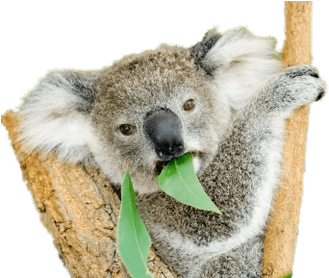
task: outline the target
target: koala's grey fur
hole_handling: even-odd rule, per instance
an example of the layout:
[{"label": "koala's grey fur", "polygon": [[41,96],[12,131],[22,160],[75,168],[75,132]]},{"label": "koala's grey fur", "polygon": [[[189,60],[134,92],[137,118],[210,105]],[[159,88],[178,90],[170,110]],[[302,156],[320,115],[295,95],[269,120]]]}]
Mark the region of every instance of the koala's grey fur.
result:
[{"label": "koala's grey fur", "polygon": [[[279,62],[273,58],[273,47],[270,41],[257,39],[241,30],[236,30],[223,35],[209,31],[202,41],[187,49],[175,46],[163,46],[155,50],[125,57],[111,66],[97,72],[84,72],[68,71],[51,73],[41,83],[38,88],[26,98],[20,112],[22,119],[22,139],[28,148],[42,150],[45,154],[55,151],[61,158],[74,162],[97,163],[113,184],[120,184],[128,167],[131,172],[137,196],[138,206],[158,254],[182,277],[217,277],[228,278],[261,277],[263,231],[270,210],[274,192],[279,179],[284,127],[284,122],[294,109],[318,99],[324,94],[324,87],[315,70],[307,66],[296,67],[281,72]],[[191,151],[194,155],[193,163],[199,179],[205,190],[215,204],[223,211],[222,215],[192,208],[177,202],[169,196],[158,190],[156,183],[157,163],[185,153]],[[192,99],[196,106],[189,111],[183,109],[185,103]],[[170,133],[169,147],[156,140],[165,140],[164,131]],[[131,128],[128,136],[122,133],[121,127],[128,124]],[[232,108],[237,110],[237,118],[233,121],[231,117]]]}]

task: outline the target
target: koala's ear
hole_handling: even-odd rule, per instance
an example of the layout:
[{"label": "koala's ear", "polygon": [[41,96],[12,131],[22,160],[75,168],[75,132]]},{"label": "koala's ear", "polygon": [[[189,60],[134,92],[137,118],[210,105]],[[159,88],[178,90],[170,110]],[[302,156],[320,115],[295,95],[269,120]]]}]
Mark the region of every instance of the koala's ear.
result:
[{"label": "koala's ear", "polygon": [[213,77],[213,81],[218,89],[226,96],[230,104],[233,108],[238,110],[242,108],[245,104],[269,78],[280,72],[281,68],[281,63],[274,58],[274,47],[275,43],[274,39],[263,39],[257,38],[250,34],[244,27],[230,32],[221,36],[214,31],[207,33],[203,41],[191,48],[191,54],[204,70]]},{"label": "koala's ear", "polygon": [[73,162],[78,162],[87,159],[89,155],[89,150],[88,146],[98,140],[93,129],[91,122],[91,112],[97,93],[97,85],[98,73],[81,73],[70,71],[52,73],[42,80],[38,87],[26,97],[22,106],[19,112],[19,116],[21,121],[21,134],[20,139],[25,147],[28,151],[37,150],[41,150],[43,154],[47,154],[55,150],[60,158]]},{"label": "koala's ear", "polygon": [[220,35],[217,30],[213,28],[206,32],[201,41],[198,42],[189,49],[191,55],[200,66],[209,74],[211,74],[214,69],[213,65],[211,63],[207,63],[205,59],[205,58],[209,51],[216,43],[221,36]]}]

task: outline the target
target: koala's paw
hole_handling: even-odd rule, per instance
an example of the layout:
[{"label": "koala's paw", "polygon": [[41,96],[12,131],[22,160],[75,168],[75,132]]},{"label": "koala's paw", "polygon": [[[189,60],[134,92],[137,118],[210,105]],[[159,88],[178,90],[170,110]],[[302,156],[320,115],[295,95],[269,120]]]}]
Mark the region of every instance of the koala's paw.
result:
[{"label": "koala's paw", "polygon": [[274,79],[272,80],[269,92],[272,96],[271,97],[271,101],[268,102],[270,110],[289,110],[305,105],[309,104],[314,101],[321,99],[324,95],[324,82],[320,79],[318,74],[316,70],[309,66],[298,66],[289,68]]},{"label": "koala's paw", "polygon": [[305,85],[311,85],[312,87],[312,83],[315,87],[316,91],[312,91],[316,94],[315,102],[319,100],[323,97],[324,93],[324,84],[319,78],[318,71],[317,73],[316,69],[309,66],[296,66],[298,67],[293,67],[286,70],[285,74],[288,78],[293,79],[294,79],[302,77],[300,81],[304,80],[304,82],[309,83]]}]

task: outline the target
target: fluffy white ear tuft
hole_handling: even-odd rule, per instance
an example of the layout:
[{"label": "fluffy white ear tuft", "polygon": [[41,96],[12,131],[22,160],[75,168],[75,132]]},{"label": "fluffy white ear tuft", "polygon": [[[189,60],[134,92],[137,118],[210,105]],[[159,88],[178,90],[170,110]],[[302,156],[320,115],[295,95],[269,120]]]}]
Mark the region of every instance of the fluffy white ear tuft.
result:
[{"label": "fluffy white ear tuft", "polygon": [[256,94],[261,86],[272,77],[280,72],[281,68],[281,64],[279,60],[274,59],[274,40],[256,38],[249,33],[244,28],[229,32],[221,37],[207,53],[204,59],[203,64],[207,67],[213,69],[214,82],[217,87],[227,98],[232,108],[239,110]]},{"label": "fluffy white ear tuft", "polygon": [[85,74],[69,71],[59,73],[51,73],[42,81],[35,91],[31,92],[25,99],[19,113],[21,120],[21,129],[22,133],[20,139],[28,151],[39,150],[45,154],[55,151],[62,159],[73,162],[78,162],[88,159],[89,154],[89,145],[95,143],[98,139],[91,123],[90,112],[96,93],[95,81],[97,80],[97,73]]}]

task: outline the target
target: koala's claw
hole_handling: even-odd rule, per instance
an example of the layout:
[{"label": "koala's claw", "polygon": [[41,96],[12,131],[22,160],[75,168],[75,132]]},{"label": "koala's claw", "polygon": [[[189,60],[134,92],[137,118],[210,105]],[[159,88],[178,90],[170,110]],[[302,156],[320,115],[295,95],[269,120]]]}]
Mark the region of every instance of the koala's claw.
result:
[{"label": "koala's claw", "polygon": [[320,95],[318,95],[316,100],[314,101],[318,101],[319,100],[324,96],[325,92],[323,91],[318,94]]},{"label": "koala's claw", "polygon": [[311,73],[310,75],[316,78],[319,78],[319,75],[316,73]]}]

